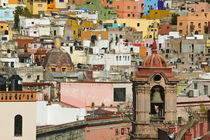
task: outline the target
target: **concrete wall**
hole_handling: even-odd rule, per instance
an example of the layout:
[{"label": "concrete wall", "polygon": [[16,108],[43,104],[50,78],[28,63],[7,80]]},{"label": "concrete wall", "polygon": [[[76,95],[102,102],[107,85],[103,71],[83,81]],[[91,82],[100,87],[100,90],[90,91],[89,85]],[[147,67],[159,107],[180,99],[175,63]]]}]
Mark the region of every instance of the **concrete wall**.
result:
[{"label": "concrete wall", "polygon": [[[1,139],[7,140],[5,139],[12,140],[12,139],[19,140],[17,139],[26,140],[35,140],[36,138],[36,103],[34,102],[0,102],[0,108],[1,108],[0,112],[1,116],[0,123]],[[17,114],[18,116],[18,114],[22,116],[22,137],[14,137],[14,119]]]}]

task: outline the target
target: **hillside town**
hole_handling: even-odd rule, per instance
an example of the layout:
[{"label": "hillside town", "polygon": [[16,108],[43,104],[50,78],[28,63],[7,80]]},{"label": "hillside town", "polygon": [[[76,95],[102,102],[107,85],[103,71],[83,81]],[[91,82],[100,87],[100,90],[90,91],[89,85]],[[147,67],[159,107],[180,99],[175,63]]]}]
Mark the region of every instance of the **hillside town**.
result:
[{"label": "hillside town", "polygon": [[0,113],[2,117],[0,121],[1,140],[7,140],[136,140],[210,140],[210,0],[0,0]]}]

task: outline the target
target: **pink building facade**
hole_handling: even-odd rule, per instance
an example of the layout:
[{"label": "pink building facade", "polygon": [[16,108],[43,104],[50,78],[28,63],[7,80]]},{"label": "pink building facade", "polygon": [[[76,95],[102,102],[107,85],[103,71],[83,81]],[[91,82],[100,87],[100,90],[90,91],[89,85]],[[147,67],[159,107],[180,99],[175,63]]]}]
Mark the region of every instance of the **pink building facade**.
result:
[{"label": "pink building facade", "polygon": [[[152,47],[152,45],[154,41],[153,39],[145,39],[144,44],[146,47],[147,56],[148,55],[152,54],[151,53]],[[158,40],[156,40],[156,44],[158,44]],[[159,46],[157,46],[157,50],[159,50]]]},{"label": "pink building facade", "polygon": [[95,82],[80,82],[82,83],[76,82],[78,83],[60,83],[61,102],[68,104],[75,107],[90,109],[94,106],[95,107],[99,107],[103,106],[105,108],[113,108],[120,104],[126,105],[126,104],[131,102],[132,100],[132,84],[130,83],[109,83]]},{"label": "pink building facade", "polygon": [[105,125],[94,126],[90,127],[90,126],[85,128],[85,140],[115,140],[117,139],[122,140],[126,140],[130,138],[130,136],[128,135],[132,128],[131,125],[131,123],[119,123],[115,124],[111,124]]}]

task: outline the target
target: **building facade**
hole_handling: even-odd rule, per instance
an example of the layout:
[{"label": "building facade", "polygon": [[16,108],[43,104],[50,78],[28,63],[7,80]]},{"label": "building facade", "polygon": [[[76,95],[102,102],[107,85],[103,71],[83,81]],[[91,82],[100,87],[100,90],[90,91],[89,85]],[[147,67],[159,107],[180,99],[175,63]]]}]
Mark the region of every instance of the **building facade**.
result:
[{"label": "building facade", "polygon": [[134,115],[134,121],[132,125],[133,126],[131,135],[131,139],[143,139],[141,140],[150,139],[158,139],[158,134],[156,130],[159,128],[169,128],[169,126],[175,126],[177,118],[176,117],[176,89],[176,85],[178,82],[173,73],[171,68],[168,68],[168,64],[164,58],[157,54],[157,48],[155,40],[152,47],[152,54],[148,56],[144,59],[142,67],[139,67],[135,74],[132,77],[134,93],[133,97]]}]

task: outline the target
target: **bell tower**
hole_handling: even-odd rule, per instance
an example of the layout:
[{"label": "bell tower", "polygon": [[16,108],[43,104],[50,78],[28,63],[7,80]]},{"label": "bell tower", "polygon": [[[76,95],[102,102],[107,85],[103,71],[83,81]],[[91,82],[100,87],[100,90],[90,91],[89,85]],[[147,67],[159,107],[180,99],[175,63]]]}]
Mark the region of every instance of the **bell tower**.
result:
[{"label": "bell tower", "polygon": [[152,54],[148,56],[144,59],[143,64],[133,75],[131,79],[133,83],[133,100],[134,114],[132,126],[133,127],[131,135],[131,139],[138,140],[153,140],[158,139],[158,128],[168,128],[171,126],[175,126],[177,119],[176,113],[177,87],[178,80],[175,76],[171,68],[169,68],[165,59],[157,53],[157,46],[154,38],[154,42],[152,48]]}]

